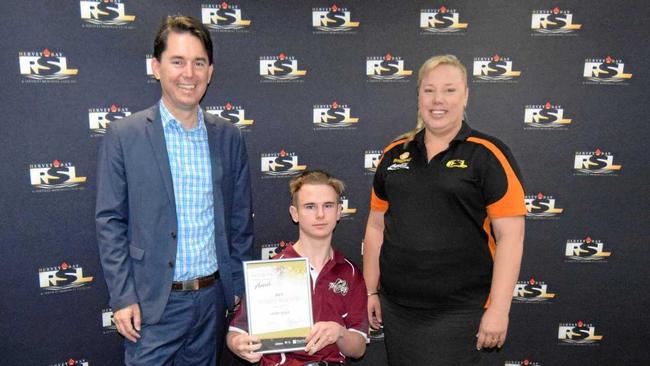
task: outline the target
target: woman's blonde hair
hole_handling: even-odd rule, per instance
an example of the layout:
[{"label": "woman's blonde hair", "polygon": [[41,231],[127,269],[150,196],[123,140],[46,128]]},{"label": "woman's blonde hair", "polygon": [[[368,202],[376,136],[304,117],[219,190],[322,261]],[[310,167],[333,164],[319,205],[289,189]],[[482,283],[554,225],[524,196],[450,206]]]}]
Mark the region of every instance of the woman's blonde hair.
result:
[{"label": "woman's blonde hair", "polygon": [[[467,71],[465,67],[455,55],[447,54],[449,55],[442,55],[434,56],[425,61],[419,69],[417,87],[419,92],[419,90],[422,80],[427,73],[441,65],[449,65],[458,68],[461,72],[466,83],[467,83]],[[415,128],[399,136],[398,139],[406,139],[404,143],[405,146],[412,141],[417,133],[424,129],[424,122],[420,115],[419,109],[418,111],[417,122]]]}]

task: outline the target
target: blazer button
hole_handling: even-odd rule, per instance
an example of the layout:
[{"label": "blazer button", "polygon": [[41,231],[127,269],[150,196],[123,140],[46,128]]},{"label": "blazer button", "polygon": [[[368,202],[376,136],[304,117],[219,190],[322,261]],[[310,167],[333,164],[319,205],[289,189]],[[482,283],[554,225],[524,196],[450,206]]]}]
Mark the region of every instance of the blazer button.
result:
[{"label": "blazer button", "polygon": [[176,232],[172,231],[171,234],[170,234],[173,239],[176,239],[177,237],[177,236]]},{"label": "blazer button", "polygon": [[174,263],[170,261],[169,260],[168,264],[170,268],[173,268],[174,267]]}]

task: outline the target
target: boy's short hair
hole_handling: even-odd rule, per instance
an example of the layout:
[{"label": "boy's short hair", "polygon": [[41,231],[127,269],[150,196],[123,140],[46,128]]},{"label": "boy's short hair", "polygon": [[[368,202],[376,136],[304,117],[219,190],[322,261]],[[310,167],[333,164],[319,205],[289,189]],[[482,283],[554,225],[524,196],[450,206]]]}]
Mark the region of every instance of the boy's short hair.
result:
[{"label": "boy's short hair", "polygon": [[325,185],[332,187],[338,196],[337,201],[344,190],[345,186],[342,181],[332,176],[327,172],[323,170],[307,170],[291,180],[289,186],[291,194],[292,205],[297,206],[297,194],[301,187],[306,184]]}]

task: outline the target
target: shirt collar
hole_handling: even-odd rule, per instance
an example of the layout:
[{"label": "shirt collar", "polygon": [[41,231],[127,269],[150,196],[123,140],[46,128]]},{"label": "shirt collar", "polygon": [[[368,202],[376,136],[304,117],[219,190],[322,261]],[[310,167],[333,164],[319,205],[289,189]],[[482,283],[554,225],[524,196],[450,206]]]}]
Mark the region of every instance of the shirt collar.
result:
[{"label": "shirt collar", "polygon": [[[463,119],[461,127],[459,131],[450,143],[450,145],[455,142],[461,142],[466,140],[470,136],[472,129]],[[424,128],[416,134],[415,139],[420,149],[424,149],[425,147],[424,140],[425,130]]]},{"label": "shirt collar", "polygon": [[[301,257],[299,253],[297,253],[293,247],[293,245],[288,245],[280,255],[278,258],[297,258]],[[333,248],[332,247],[333,255],[333,261],[338,264],[346,262],[345,261],[345,257],[340,252]]]},{"label": "shirt collar", "polygon": [[[159,102],[159,110],[163,127],[165,129],[169,127],[170,125],[178,128],[183,129],[179,122],[177,121],[165,105],[162,99]],[[204,116],[202,109],[199,106],[198,111],[198,115],[197,119],[198,123],[196,127],[189,131],[203,130],[205,129]]]}]

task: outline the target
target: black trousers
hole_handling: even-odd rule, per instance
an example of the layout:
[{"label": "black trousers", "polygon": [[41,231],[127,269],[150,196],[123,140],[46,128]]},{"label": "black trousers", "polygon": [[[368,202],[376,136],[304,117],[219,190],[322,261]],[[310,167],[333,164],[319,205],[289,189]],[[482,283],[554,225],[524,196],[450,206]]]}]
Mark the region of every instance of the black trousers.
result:
[{"label": "black trousers", "polygon": [[389,366],[415,366],[424,365],[428,366],[471,365],[477,365],[481,359],[481,353],[476,348],[476,336],[484,309],[442,310],[425,309],[406,307],[396,303],[382,296],[380,300],[384,327],[384,338]]}]

